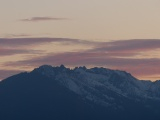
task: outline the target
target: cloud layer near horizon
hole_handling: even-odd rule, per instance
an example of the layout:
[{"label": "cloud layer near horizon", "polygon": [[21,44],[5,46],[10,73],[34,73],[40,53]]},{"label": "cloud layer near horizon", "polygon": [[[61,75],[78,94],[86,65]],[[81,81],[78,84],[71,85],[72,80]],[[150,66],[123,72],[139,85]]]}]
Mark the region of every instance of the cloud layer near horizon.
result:
[{"label": "cloud layer near horizon", "polygon": [[[2,66],[14,66],[12,67],[18,66],[32,68],[32,67],[36,67],[43,64],[59,65],[62,64],[73,67],[74,66],[84,66],[82,65],[91,66],[99,66],[112,68],[114,69],[125,70],[132,73],[134,75],[138,77],[144,76],[148,76],[159,75],[160,67],[160,56],[157,55],[157,52],[160,51],[160,40],[156,39],[140,40],[137,39],[133,40],[120,40],[108,42],[95,42],[75,39],[61,38],[17,38],[11,39],[1,38],[0,41],[0,55],[2,56],[14,54],[21,54],[25,55],[32,52],[37,55],[24,60],[18,60],[14,62],[11,61],[2,63]],[[55,43],[53,42],[60,43],[58,44],[73,47],[72,46],[79,44],[83,45],[88,46],[89,49],[86,50],[82,48],[79,48],[79,51],[69,51],[64,52],[56,53],[56,51],[51,51],[48,53],[39,56],[40,52],[46,52],[41,50],[37,51],[31,49],[38,45],[46,43],[46,44]],[[30,45],[29,49],[25,47]],[[62,49],[66,48],[63,46]],[[15,47],[14,51],[13,47]],[[155,54],[154,56],[151,54]]]}]

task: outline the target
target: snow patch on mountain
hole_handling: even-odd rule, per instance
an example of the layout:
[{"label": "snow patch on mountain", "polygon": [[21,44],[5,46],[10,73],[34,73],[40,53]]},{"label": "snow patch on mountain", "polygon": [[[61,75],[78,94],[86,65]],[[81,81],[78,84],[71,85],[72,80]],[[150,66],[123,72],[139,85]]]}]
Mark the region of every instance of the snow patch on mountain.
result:
[{"label": "snow patch on mountain", "polygon": [[66,68],[64,65],[53,67],[48,65],[44,65],[37,68],[32,71],[33,72],[37,72],[50,78],[57,81],[62,85],[74,92],[84,97],[84,98],[95,102],[107,106],[111,105],[114,100],[114,94],[119,96],[120,97],[124,97],[130,99],[159,99],[160,101],[160,92],[159,94],[160,88],[160,81],[155,82],[147,81],[141,81],[132,76],[131,74],[124,71],[105,69],[107,68],[99,68],[97,67],[88,69],[85,67],[77,67],[73,69]]}]

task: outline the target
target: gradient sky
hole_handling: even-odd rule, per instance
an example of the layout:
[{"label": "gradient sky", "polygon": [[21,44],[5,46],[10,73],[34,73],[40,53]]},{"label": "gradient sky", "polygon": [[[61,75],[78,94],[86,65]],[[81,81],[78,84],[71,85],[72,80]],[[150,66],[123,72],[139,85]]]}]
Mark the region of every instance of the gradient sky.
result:
[{"label": "gradient sky", "polygon": [[24,70],[30,70],[40,65],[45,64],[58,65],[63,64],[68,67],[72,67],[81,65],[85,65],[89,67],[100,66],[116,69],[125,70],[129,72],[140,79],[147,79],[153,80],[160,79],[160,58],[159,54],[160,50],[160,17],[159,13],[160,9],[160,0],[78,0],[23,0],[0,0],[0,13],[1,17],[0,24],[1,28],[0,33],[0,79],[4,78]]}]

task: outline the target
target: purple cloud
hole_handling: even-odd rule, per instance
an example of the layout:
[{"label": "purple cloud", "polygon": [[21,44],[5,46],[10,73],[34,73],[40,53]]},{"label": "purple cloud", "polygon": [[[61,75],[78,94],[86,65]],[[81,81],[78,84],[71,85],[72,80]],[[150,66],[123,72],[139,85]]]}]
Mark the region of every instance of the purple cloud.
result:
[{"label": "purple cloud", "polygon": [[149,59],[145,58],[141,59],[133,58],[135,59],[125,58],[117,58],[107,55],[107,53],[96,53],[78,52],[67,52],[69,53],[53,54],[49,54],[45,56],[41,57],[33,58],[28,60],[20,61],[12,63],[13,62],[5,64],[7,65],[11,65],[20,66],[28,65],[25,67],[36,67],[41,65],[44,64],[58,65],[63,64],[70,66],[84,66],[82,65],[89,66],[100,66],[105,67],[122,70],[125,70],[132,73],[134,75],[139,76],[144,75],[148,75],[159,74],[160,68],[160,59],[152,58]]},{"label": "purple cloud", "polygon": [[33,18],[26,19],[22,19],[19,21],[29,22],[33,22],[46,21],[56,21],[65,20],[69,20],[66,18],[62,18],[48,17],[31,17]]},{"label": "purple cloud", "polygon": [[160,40],[158,39],[136,39],[134,40],[121,40],[117,41],[119,40],[112,42],[108,42],[97,45],[92,51],[99,52],[108,52],[114,54],[119,53],[121,57],[122,54],[138,54],[140,52],[144,52],[152,50],[160,49]]},{"label": "purple cloud", "polygon": [[38,45],[45,44],[53,43],[53,42],[62,44],[63,45],[72,45],[77,44],[88,45],[95,44],[89,41],[81,40],[77,39],[61,38],[0,38],[0,55],[3,56],[7,55],[22,54],[31,54],[29,53],[35,54],[39,54],[45,51],[37,50],[33,50],[34,47]]},{"label": "purple cloud", "polygon": [[5,48],[0,48],[0,56],[6,56],[10,55],[23,54],[37,54],[42,53],[45,51],[39,50],[31,50],[19,49]]},{"label": "purple cloud", "polygon": [[15,46],[13,47],[22,46],[36,45],[40,44],[45,43],[57,42],[63,44],[68,44],[66,45],[73,44],[92,44],[92,42],[91,41],[83,40],[76,39],[62,38],[0,38],[0,46],[5,46],[9,47],[13,46],[11,47]]},{"label": "purple cloud", "polygon": [[[107,67],[115,69],[125,70],[132,73],[133,75],[140,76],[151,75],[155,75],[159,74],[160,68],[160,58],[143,58],[139,59],[133,56],[138,55],[140,55],[142,51],[143,52],[147,53],[147,52],[160,49],[160,40],[156,39],[144,40],[122,40],[110,42],[96,42],[80,40],[76,39],[56,38],[22,38],[18,39],[5,39],[6,41],[0,39],[0,47],[2,42],[5,45],[9,44],[13,46],[19,45],[18,46],[24,45],[23,46],[38,44],[43,43],[57,42],[68,45],[72,46],[73,45],[82,44],[87,45],[90,47],[92,44],[93,48],[89,50],[81,50],[76,52],[72,52],[56,53],[58,54],[52,53],[42,56],[35,57],[21,61],[15,62],[9,62],[4,64],[4,65],[17,66],[22,66],[31,68],[32,67],[36,67],[45,64],[57,65],[64,64],[70,66],[77,66],[81,65],[90,66],[98,66]],[[131,57],[133,58],[128,58]]]},{"label": "purple cloud", "polygon": [[94,46],[94,49],[91,49],[91,52],[106,52],[115,54],[115,55],[119,53],[120,54],[122,55],[123,54],[129,55],[129,53],[132,54],[138,54],[138,52],[140,52],[152,50],[159,49],[160,47],[160,40],[158,39],[139,40],[138,39],[134,40],[119,40],[111,42],[102,42],[90,41],[77,39],[61,38],[0,38],[0,46],[8,46],[6,47],[13,46],[24,46],[35,45],[45,43],[57,42],[59,43],[68,45],[79,44],[91,46],[91,45]]}]

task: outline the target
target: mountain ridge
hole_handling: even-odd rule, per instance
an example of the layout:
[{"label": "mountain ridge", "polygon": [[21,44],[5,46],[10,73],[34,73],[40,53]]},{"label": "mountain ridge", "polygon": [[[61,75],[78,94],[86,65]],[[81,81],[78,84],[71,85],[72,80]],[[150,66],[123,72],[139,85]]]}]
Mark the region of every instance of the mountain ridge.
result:
[{"label": "mountain ridge", "polygon": [[[88,69],[85,66],[81,67],[76,67],[73,69],[67,68],[63,65],[62,65],[59,67],[53,67],[48,65],[44,65],[37,68],[32,71],[33,72],[37,71],[38,73],[40,69],[41,71],[41,73],[48,76],[49,75],[53,77],[55,73],[56,74],[58,74],[53,72],[58,71],[61,73],[70,74],[69,78],[70,77],[72,77],[76,74],[82,75],[81,76],[81,80],[83,76],[84,77],[92,77],[92,79],[88,80],[94,82],[93,79],[96,79],[98,75],[99,78],[100,76],[99,80],[95,81],[95,82],[100,81],[100,83],[104,82],[108,82],[112,83],[113,81],[113,86],[115,86],[122,89],[122,88],[126,87],[124,85],[128,84],[128,82],[130,82],[136,86],[136,88],[142,88],[143,86],[143,90],[147,89],[147,87],[151,87],[155,85],[153,84],[157,84],[160,82],[156,81],[155,82],[147,81],[141,81],[136,78],[129,73],[125,72],[127,71],[114,70],[108,69],[101,67],[100,68],[96,67]],[[48,73],[49,72],[51,73]],[[122,84],[123,83],[125,84]]]},{"label": "mountain ridge", "polygon": [[[102,120],[116,120],[120,118],[124,120],[130,119],[130,120],[134,119],[141,120],[141,119],[150,120],[154,118],[154,120],[159,120],[160,118],[159,113],[160,115],[160,103],[160,86],[159,81],[155,82],[147,81],[141,81],[132,76],[131,74],[124,71],[114,70],[104,68],[100,68],[96,67],[88,69],[85,66],[81,67],[77,67],[73,69],[67,68],[64,65],[53,67],[49,65],[43,65],[38,68],[35,68],[34,71],[21,73],[8,78],[0,82],[0,105],[1,107],[0,114],[4,120],[5,116],[1,115],[9,113],[9,115],[18,120],[21,119],[40,119],[49,117],[48,119],[66,120],[66,118],[69,120],[77,119],[78,120],[85,120],[89,119],[98,120],[100,116]],[[22,114],[21,116],[17,116],[18,112]],[[27,118],[25,114],[30,114]],[[41,113],[40,117],[36,116]],[[6,118],[6,120],[12,119],[10,118]],[[63,119],[62,115],[65,116]]]}]

